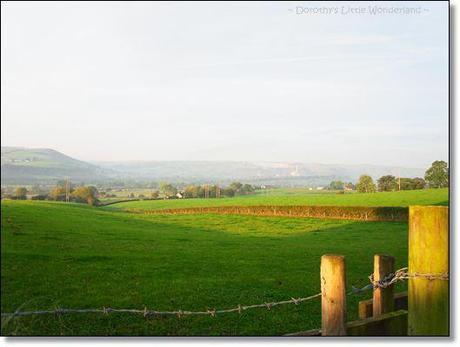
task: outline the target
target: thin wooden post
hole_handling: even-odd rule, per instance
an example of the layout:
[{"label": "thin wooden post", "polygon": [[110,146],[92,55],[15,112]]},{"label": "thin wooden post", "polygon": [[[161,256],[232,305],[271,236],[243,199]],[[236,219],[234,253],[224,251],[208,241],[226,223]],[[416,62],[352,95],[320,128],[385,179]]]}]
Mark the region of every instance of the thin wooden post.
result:
[{"label": "thin wooden post", "polygon": [[[373,292],[373,316],[376,317],[380,315],[394,311],[394,292],[393,285],[386,288],[375,288]],[[379,281],[384,279],[395,271],[395,258],[391,256],[385,255],[374,255],[374,272],[373,276],[375,281]]]},{"label": "thin wooden post", "polygon": [[[358,311],[359,315],[359,319],[365,319],[373,316],[373,299],[364,300],[359,302]],[[408,296],[407,292],[401,292],[394,294],[394,311],[403,310],[407,311],[408,307]]]},{"label": "thin wooden post", "polygon": [[323,255],[321,259],[321,282],[322,304],[322,336],[342,336],[346,335],[346,318],[347,314],[346,307],[346,276],[345,257],[338,255]]},{"label": "thin wooden post", "polygon": [[429,280],[419,274],[439,274],[448,273],[449,235],[449,211],[447,207],[435,206],[410,206],[409,211],[409,254],[408,271],[411,276],[409,280],[408,295],[408,334],[414,336],[449,336],[449,281],[438,279]]},{"label": "thin wooden post", "polygon": [[373,316],[373,299],[368,300],[360,301],[358,305],[358,315],[359,319],[365,319]]}]

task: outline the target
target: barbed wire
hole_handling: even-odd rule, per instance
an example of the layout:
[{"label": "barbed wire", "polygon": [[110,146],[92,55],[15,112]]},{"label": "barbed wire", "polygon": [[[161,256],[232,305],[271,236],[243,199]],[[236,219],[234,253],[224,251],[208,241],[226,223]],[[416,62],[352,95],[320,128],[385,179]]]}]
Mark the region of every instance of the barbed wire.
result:
[{"label": "barbed wire", "polygon": [[[145,317],[150,316],[163,316],[170,315],[179,317],[191,315],[207,315],[214,317],[219,314],[237,312],[241,314],[244,311],[257,308],[265,308],[269,310],[273,307],[290,304],[298,305],[303,302],[311,300],[323,296],[319,293],[312,296],[297,298],[275,302],[269,302],[251,305],[239,305],[233,308],[223,309],[218,310],[214,309],[208,309],[205,311],[192,311],[184,310],[166,311],[150,310],[145,307],[142,309],[119,309],[107,307],[100,309],[67,309],[58,307],[53,310],[23,311],[18,310],[12,313],[2,313],[1,317],[13,317],[35,315],[78,313],[99,313],[108,314],[113,312],[122,313],[126,313],[141,314]],[[371,283],[363,287],[359,288],[352,286],[352,290],[346,295],[360,294],[360,293],[379,288],[387,288],[397,282],[406,280],[412,278],[423,278],[429,280],[449,280],[449,276],[448,272],[439,274],[429,273],[407,273],[407,266],[390,274],[381,280],[375,282],[373,274],[368,276]]]},{"label": "barbed wire", "polygon": [[59,314],[74,313],[101,313],[108,314],[113,312],[141,314],[145,317],[150,316],[156,316],[173,315],[179,317],[190,315],[208,315],[214,318],[217,314],[221,314],[235,312],[241,313],[246,310],[258,308],[265,308],[269,310],[273,307],[290,304],[298,305],[303,302],[311,300],[321,296],[321,292],[312,296],[297,298],[292,298],[288,300],[250,305],[239,305],[233,308],[217,310],[215,309],[208,309],[205,311],[191,311],[185,310],[165,311],[149,310],[145,306],[143,310],[137,309],[119,309],[107,307],[103,307],[102,309],[71,309],[57,308],[53,310],[25,311],[17,311],[13,313],[2,313],[1,317],[10,317],[34,315]]},{"label": "barbed wire", "polygon": [[423,278],[429,280],[449,280],[449,272],[441,273],[417,273],[419,272],[410,273],[406,270],[408,270],[407,266],[392,273],[385,277],[381,280],[375,282],[373,274],[369,275],[369,279],[373,288],[387,288],[396,282],[401,281],[412,278]]}]

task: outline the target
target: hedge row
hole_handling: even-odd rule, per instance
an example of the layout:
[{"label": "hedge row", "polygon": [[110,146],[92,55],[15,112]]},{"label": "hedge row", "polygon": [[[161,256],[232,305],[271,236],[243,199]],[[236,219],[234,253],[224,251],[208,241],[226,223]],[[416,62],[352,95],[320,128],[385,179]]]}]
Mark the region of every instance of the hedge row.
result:
[{"label": "hedge row", "polygon": [[363,207],[341,206],[222,206],[220,207],[200,207],[188,208],[166,209],[144,211],[145,214],[205,214],[209,213],[216,214],[230,214],[245,215],[268,216],[306,217],[315,218],[341,219],[371,221],[383,221],[408,222],[408,207]]}]

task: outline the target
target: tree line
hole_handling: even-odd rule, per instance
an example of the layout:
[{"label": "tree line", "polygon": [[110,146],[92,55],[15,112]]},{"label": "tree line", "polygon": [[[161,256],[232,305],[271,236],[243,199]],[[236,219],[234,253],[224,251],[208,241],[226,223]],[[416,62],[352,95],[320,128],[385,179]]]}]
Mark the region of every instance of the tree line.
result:
[{"label": "tree line", "polygon": [[163,182],[159,184],[159,189],[152,192],[152,198],[157,198],[161,196],[167,198],[173,198],[179,196],[182,198],[208,198],[231,197],[238,195],[247,195],[255,192],[255,188],[251,185],[238,182],[233,182],[226,187],[221,187],[215,184],[211,185],[206,184],[202,185],[194,184],[186,185],[183,189],[179,189],[171,184]]},{"label": "tree line", "polygon": [[184,192],[184,198],[203,198],[207,197],[211,198],[228,197],[233,197],[236,195],[246,195],[254,193],[255,190],[254,187],[248,184],[243,184],[239,182],[232,182],[230,185],[224,188],[220,187],[217,185],[189,185],[185,187]]},{"label": "tree line", "polygon": [[[411,190],[428,188],[439,188],[448,187],[449,183],[449,169],[446,161],[436,161],[426,170],[424,178],[417,177],[413,178],[397,178],[392,175],[385,175],[379,178],[376,184],[370,175],[361,175],[357,183],[345,182],[338,180],[331,182],[328,188],[332,190],[338,190],[342,192],[346,190],[356,190],[363,193],[369,193],[379,191]],[[209,198],[232,197],[239,195],[246,195],[255,193],[255,187],[249,184],[244,184],[240,182],[233,182],[224,188],[217,185],[198,185],[194,184],[188,185],[180,189],[171,183],[161,182],[158,189],[152,190],[150,198],[140,194],[138,198],[145,198],[156,199],[165,198],[169,199],[174,198]],[[97,187],[83,185],[75,186],[67,181],[60,181],[47,193],[41,194],[37,194],[31,197],[32,200],[41,200],[68,201],[84,203],[91,205],[97,205],[99,202],[99,194]],[[2,197],[19,200],[23,200],[27,199],[28,190],[24,187],[17,187],[13,194],[4,194],[2,188]],[[134,194],[132,193],[129,197],[134,198]]]},{"label": "tree line", "polygon": [[[67,201],[82,203],[86,203],[90,205],[96,205],[99,203],[98,196],[98,191],[96,187],[83,185],[75,186],[69,182],[65,181],[59,181],[48,193],[44,193],[33,195],[30,199],[35,200]],[[23,200],[27,199],[27,194],[30,192],[24,187],[17,187],[12,195],[2,194],[2,197],[18,200]]]},{"label": "tree line", "polygon": [[[255,188],[251,185],[238,182],[232,182],[228,187],[221,187],[217,185],[188,185],[181,189],[170,183],[163,182],[159,184],[159,189],[152,190],[150,196],[146,196],[142,194],[138,195],[138,199],[161,199],[190,198],[208,198],[231,197],[238,195],[246,195],[255,193]],[[49,192],[38,194],[31,196],[31,200],[42,200],[65,201],[84,203],[91,205],[96,205],[100,202],[98,197],[116,197],[102,191],[100,193],[95,186],[84,186],[86,185],[75,186],[71,183],[66,181],[59,181]],[[17,187],[13,194],[2,194],[2,197],[18,200],[26,200],[29,192],[26,187]],[[127,198],[135,198],[134,194],[130,193]]]},{"label": "tree line", "polygon": [[413,178],[397,178],[392,175],[384,175],[377,180],[377,184],[376,185],[370,175],[361,175],[358,181],[354,186],[350,183],[345,183],[341,181],[332,181],[329,186],[330,189],[339,190],[345,190],[350,187],[354,187],[358,192],[365,193],[369,193],[379,191],[413,190],[419,189],[423,189],[427,187],[432,188],[441,188],[448,187],[449,183],[449,171],[447,163],[444,161],[436,161],[426,170],[424,178],[417,177]]}]

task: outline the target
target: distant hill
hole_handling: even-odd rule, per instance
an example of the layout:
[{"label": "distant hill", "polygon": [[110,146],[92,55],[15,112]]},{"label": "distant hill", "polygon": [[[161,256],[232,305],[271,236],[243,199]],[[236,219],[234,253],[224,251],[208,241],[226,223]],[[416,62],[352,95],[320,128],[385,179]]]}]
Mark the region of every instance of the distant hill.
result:
[{"label": "distant hill", "polygon": [[233,180],[239,180],[254,184],[267,184],[279,186],[315,186],[328,184],[333,180],[340,180],[356,182],[361,174],[370,174],[375,180],[385,174],[404,177],[423,177],[425,169],[415,168],[404,168],[369,165],[341,165],[306,163],[264,162],[237,162],[215,161],[137,161],[135,162],[95,162],[98,166],[116,171],[120,174],[140,179],[185,182],[209,183],[218,182],[224,184]]},{"label": "distant hill", "polygon": [[95,165],[75,159],[52,149],[34,149],[18,147],[1,147],[1,180],[2,184],[29,184],[40,183],[44,184],[61,179],[68,178],[74,181],[94,181],[94,179],[106,177],[108,170],[100,168]]},{"label": "distant hill", "polygon": [[369,165],[343,165],[304,163],[271,162],[189,161],[153,161],[119,162],[98,162],[90,163],[75,159],[52,149],[34,149],[18,147],[1,147],[1,184],[53,184],[58,180],[68,178],[75,182],[96,183],[118,179],[150,182],[155,181],[166,181],[174,183],[214,183],[225,184],[234,180],[238,180],[253,184],[266,184],[284,187],[328,185],[332,180],[341,180],[355,182],[361,174],[369,174],[375,179],[381,176],[390,174],[395,176],[410,177],[423,177],[425,169],[413,168],[403,168]]}]

